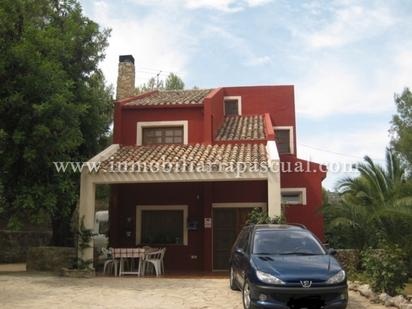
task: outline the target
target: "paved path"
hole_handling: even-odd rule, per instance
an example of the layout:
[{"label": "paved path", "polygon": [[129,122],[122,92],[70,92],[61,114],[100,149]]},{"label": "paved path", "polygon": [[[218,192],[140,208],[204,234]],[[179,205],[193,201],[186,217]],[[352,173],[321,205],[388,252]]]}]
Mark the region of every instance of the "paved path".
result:
[{"label": "paved path", "polygon": [[[75,279],[58,277],[41,273],[0,273],[0,296],[1,308],[64,308],[154,308],[158,309],[167,308],[184,308],[195,309],[218,308],[241,308],[241,296],[239,292],[232,291],[228,288],[226,279],[181,279],[124,277],[125,278],[99,277],[91,279]],[[365,298],[351,292],[349,309],[383,309],[383,306],[370,304]]]}]

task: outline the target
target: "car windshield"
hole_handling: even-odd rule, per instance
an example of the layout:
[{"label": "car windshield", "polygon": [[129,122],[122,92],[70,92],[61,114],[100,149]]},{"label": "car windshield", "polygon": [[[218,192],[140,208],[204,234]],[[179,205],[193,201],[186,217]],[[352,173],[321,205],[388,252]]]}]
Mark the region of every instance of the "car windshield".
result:
[{"label": "car windshield", "polygon": [[322,255],[326,253],[318,241],[309,233],[305,231],[277,230],[263,230],[256,232],[254,240],[253,251],[254,254],[276,255]]}]

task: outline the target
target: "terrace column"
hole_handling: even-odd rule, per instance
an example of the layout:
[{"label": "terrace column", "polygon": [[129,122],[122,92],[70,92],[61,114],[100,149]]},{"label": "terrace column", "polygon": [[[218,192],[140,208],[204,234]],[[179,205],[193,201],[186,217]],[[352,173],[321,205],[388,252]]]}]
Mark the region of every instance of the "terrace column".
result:
[{"label": "terrace column", "polygon": [[268,215],[271,217],[280,217],[281,215],[281,201],[280,178],[280,172],[276,172],[276,173],[268,171],[268,179],[267,183],[268,187]]},{"label": "terrace column", "polygon": [[268,163],[269,167],[267,179],[268,191],[268,215],[271,217],[281,216],[281,195],[280,172],[280,160],[277,148],[275,141],[268,141],[266,146],[268,157]]},{"label": "terrace column", "polygon": [[[88,229],[94,230],[95,201],[95,189],[96,185],[92,181],[90,173],[85,170],[81,172],[80,192],[79,215],[79,229],[83,219],[84,227]],[[93,240],[90,240],[90,247],[78,252],[78,257],[84,260],[84,261],[93,260]]]}]

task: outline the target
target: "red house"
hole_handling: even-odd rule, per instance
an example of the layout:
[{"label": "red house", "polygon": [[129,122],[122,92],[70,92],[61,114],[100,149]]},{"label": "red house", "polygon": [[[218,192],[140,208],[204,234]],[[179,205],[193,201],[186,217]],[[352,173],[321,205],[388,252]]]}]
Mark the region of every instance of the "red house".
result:
[{"label": "red house", "polygon": [[[93,226],[95,190],[96,184],[111,184],[110,223],[110,247],[133,247],[144,245],[167,247],[165,270],[200,271],[226,270],[231,245],[252,208],[259,207],[272,216],[280,216],[283,211],[288,222],[303,224],[323,240],[323,219],[318,211],[322,201],[321,181],[326,177],[326,170],[324,166],[297,158],[296,128],[293,86],[257,86],[167,91],[157,90],[134,96],[134,60],[132,56],[120,56],[114,123],[114,144],[89,161],[101,164],[98,172],[82,171],[81,182],[80,213],[87,227]],[[84,256],[91,257],[93,252],[89,249]]]}]

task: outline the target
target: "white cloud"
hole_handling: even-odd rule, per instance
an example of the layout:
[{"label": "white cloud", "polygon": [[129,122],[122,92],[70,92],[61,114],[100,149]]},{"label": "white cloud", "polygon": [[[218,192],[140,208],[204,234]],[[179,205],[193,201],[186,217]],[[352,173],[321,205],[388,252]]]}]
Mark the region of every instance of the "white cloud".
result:
[{"label": "white cloud", "polygon": [[334,189],[337,181],[344,177],[356,175],[353,171],[334,170],[339,166],[344,167],[362,161],[365,155],[370,156],[373,160],[379,164],[384,165],[385,148],[389,145],[388,123],[383,123],[379,125],[369,125],[367,130],[351,131],[349,127],[347,132],[333,130],[312,136],[299,136],[298,141],[298,156],[304,159],[328,165],[330,169],[323,185],[329,189]]},{"label": "white cloud", "polygon": [[[121,6],[108,0],[98,0],[91,3],[86,14],[102,26],[113,29],[106,52],[106,59],[102,62],[101,67],[109,83],[115,86],[117,77],[118,56],[124,54],[131,54],[135,57],[136,73],[136,86],[144,83],[151,77],[155,76],[158,71],[163,70],[162,77],[164,78],[168,72],[174,72],[183,78],[187,73],[187,64],[201,43],[198,37],[191,32],[192,15],[188,14],[187,10],[207,8],[227,12],[237,11],[249,7],[254,7],[268,3],[268,0],[247,0],[240,2],[232,0],[182,0],[175,2],[164,0],[128,0],[129,4],[154,8],[139,16],[132,10],[127,11],[124,5]],[[230,46],[237,48],[243,57],[245,66],[253,66],[267,64],[271,60],[267,55],[259,56],[254,54],[245,41],[223,30],[219,30],[222,37],[228,40]],[[215,33],[217,28],[213,28]]]},{"label": "white cloud", "polygon": [[[294,82],[296,86],[296,103],[298,113],[314,118],[320,118],[335,114],[371,113],[390,112],[394,111],[393,94],[400,91],[406,86],[411,86],[412,74],[412,55],[411,51],[412,42],[407,35],[402,38],[402,44],[396,44],[394,38],[401,29],[408,26],[395,12],[395,7],[385,3],[372,1],[367,4],[358,1],[344,0],[335,0],[326,8],[318,6],[319,2],[315,2],[309,7],[304,7],[308,14],[307,18],[301,23],[295,24],[289,27],[290,33],[298,40],[302,47],[302,51],[293,53],[289,58],[291,67],[295,66],[301,73]],[[363,44],[370,41],[370,45]]]},{"label": "white cloud", "polygon": [[330,59],[326,56],[321,60],[311,64],[311,60],[306,58],[308,72],[296,81],[296,104],[298,113],[314,118],[319,118],[334,114],[374,113],[385,112],[390,112],[394,111],[393,94],[400,91],[406,86],[411,86],[412,74],[412,52],[403,50],[395,50],[381,61],[375,62],[375,67],[360,66],[351,62],[334,58]]},{"label": "white cloud", "polygon": [[213,9],[226,12],[237,12],[249,7],[255,7],[263,5],[268,3],[273,0],[246,0],[242,1],[234,0],[183,0],[187,8],[192,9],[197,9],[204,8]]},{"label": "white cloud", "polygon": [[381,34],[384,31],[396,23],[396,19],[388,8],[384,7],[368,7],[355,4],[343,7],[336,8],[334,18],[332,22],[328,22],[322,29],[310,33],[306,36],[306,40],[309,45],[314,48],[318,48],[339,47]]},{"label": "white cloud", "polygon": [[[264,5],[269,3],[273,1],[273,0],[213,0],[173,0],[173,5],[182,7],[190,10],[203,9],[208,9],[220,11],[227,13],[232,13],[244,10],[244,9],[256,7]],[[172,4],[170,0],[128,0],[137,4],[146,6],[157,5],[161,7],[164,5],[170,5]]]},{"label": "white cloud", "polygon": [[261,56],[256,54],[251,48],[249,42],[238,36],[231,33],[220,27],[214,26],[209,26],[205,28],[205,34],[210,36],[211,35],[217,35],[221,37],[224,41],[227,47],[229,47],[235,54],[239,54],[243,60],[242,65],[249,66],[255,66],[264,65],[269,63],[273,60],[269,56],[265,55]]},{"label": "white cloud", "polygon": [[108,27],[112,29],[111,36],[109,40],[109,46],[106,52],[107,57],[102,63],[101,67],[109,83],[116,85],[118,60],[118,55],[131,54],[135,57],[136,73],[136,85],[142,84],[157,73],[156,69],[175,72],[184,77],[186,73],[186,66],[192,52],[194,51],[196,43],[186,31],[188,22],[187,17],[180,16],[177,11],[170,7],[165,7],[160,11],[155,11],[142,17],[138,18],[134,15],[122,12],[113,7],[110,1],[97,1],[93,3],[91,11],[86,13],[94,20],[104,27]]},{"label": "white cloud", "polygon": [[356,131],[349,129],[345,132],[338,132],[332,131],[328,132],[324,132],[315,136],[300,136],[298,146],[299,156],[307,159],[310,155],[314,161],[326,163],[329,162],[356,162],[362,159],[366,154],[377,160],[383,160],[385,147],[389,144],[389,123],[383,123],[379,125],[370,125],[367,129]]},{"label": "white cloud", "polygon": [[238,5],[236,5],[236,1],[230,0],[185,0],[185,6],[190,9],[196,9],[205,8],[218,10],[228,12],[234,12],[238,11],[242,9],[242,7]]},{"label": "white cloud", "polygon": [[273,1],[271,0],[246,0],[246,2],[250,7],[254,7],[264,5],[269,3]]},{"label": "white cloud", "polygon": [[248,56],[248,59],[245,64],[249,66],[250,66],[264,65],[269,63],[273,60],[268,56],[257,56],[252,53]]}]

